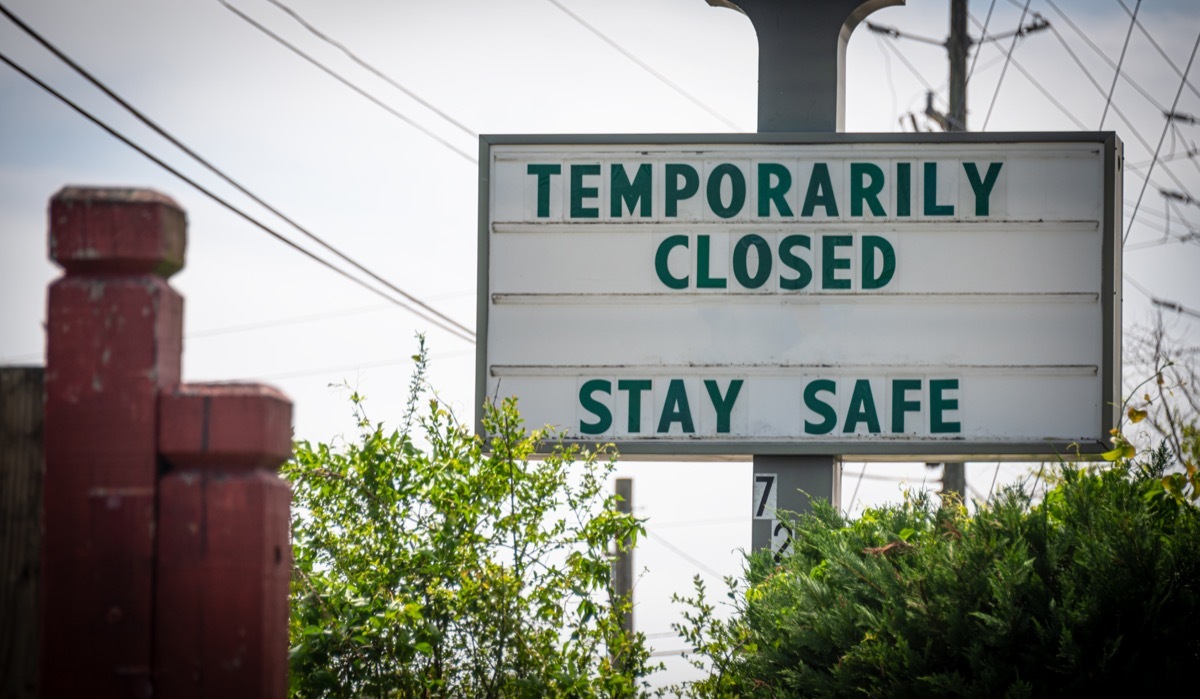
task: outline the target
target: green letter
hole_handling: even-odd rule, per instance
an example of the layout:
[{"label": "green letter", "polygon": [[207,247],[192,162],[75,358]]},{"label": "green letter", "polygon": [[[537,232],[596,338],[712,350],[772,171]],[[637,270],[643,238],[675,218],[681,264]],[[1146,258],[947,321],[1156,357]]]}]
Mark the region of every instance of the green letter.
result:
[{"label": "green letter", "polygon": [[660,281],[670,289],[683,289],[688,287],[688,277],[678,278],[671,275],[668,264],[670,252],[676,247],[688,248],[688,236],[682,233],[665,238],[659,246],[655,258],[655,270]]},{"label": "green letter", "polygon": [[528,164],[527,169],[527,174],[537,176],[537,217],[544,218],[549,216],[550,176],[561,174],[561,166],[557,164]]},{"label": "green letter", "polygon": [[975,212],[976,216],[985,216],[989,215],[990,196],[993,188],[998,178],[1002,163],[998,162],[990,163],[986,174],[981,182],[979,174],[977,164],[973,162],[967,162],[963,165],[976,199]]},{"label": "green letter", "polygon": [[584,382],[581,387],[579,397],[580,405],[598,418],[595,423],[580,422],[580,432],[584,434],[600,434],[608,430],[612,423],[612,416],[608,407],[594,398],[593,394],[598,391],[611,395],[611,382],[601,379],[595,379]]},{"label": "green letter", "polygon": [[683,379],[671,379],[669,386],[662,413],[657,429],[657,433],[668,433],[672,422],[679,422],[683,433],[694,433],[694,427],[687,396],[685,385]]},{"label": "green letter", "polygon": [[651,165],[647,163],[639,165],[636,175],[631,183],[622,164],[617,163],[612,165],[610,177],[611,184],[610,188],[611,216],[616,219],[623,215],[622,200],[632,214],[640,200],[640,217],[649,217],[652,213]]},{"label": "green letter", "polygon": [[583,187],[583,177],[599,175],[602,167],[598,164],[572,164],[570,170],[570,218],[598,218],[598,207],[584,207],[583,202],[585,198],[598,197],[598,189],[594,187]]},{"label": "green letter", "polygon": [[[884,175],[882,170],[879,166],[872,163],[851,163],[850,167],[851,193],[851,216],[863,216],[863,201],[867,202],[873,216],[881,217],[885,215],[884,209],[879,200],[879,195],[884,185]],[[868,176],[870,180],[870,185],[864,184],[864,176]]]},{"label": "green letter", "polygon": [[792,252],[792,248],[798,245],[807,249],[811,249],[810,236],[802,234],[793,234],[785,237],[780,241],[779,252],[780,261],[783,265],[798,272],[798,277],[790,279],[780,276],[780,288],[790,290],[804,289],[812,280],[813,274],[810,266],[807,261],[799,257]]},{"label": "green letter", "polygon": [[698,235],[697,265],[698,279],[697,288],[726,288],[726,278],[712,277],[709,276],[710,263],[710,235]]},{"label": "green letter", "polygon": [[[744,174],[735,166],[729,163],[725,163],[715,167],[709,176],[706,189],[708,203],[712,211],[722,218],[730,218],[739,213],[745,203],[746,189]],[[731,184],[731,200],[728,207],[723,205],[721,199],[721,180],[727,176]]]},{"label": "green letter", "polygon": [[858,379],[855,384],[849,407],[843,433],[854,433],[858,423],[866,420],[869,433],[880,433],[880,425],[869,380],[865,379]]},{"label": "green letter", "polygon": [[924,213],[928,216],[952,216],[954,212],[954,204],[939,205],[936,200],[937,196],[937,163],[927,161],[924,165]]},{"label": "green letter", "polygon": [[[864,235],[861,240],[862,248],[862,289],[879,289],[888,284],[894,276],[896,265],[896,258],[893,246],[883,237],[871,235]],[[876,251],[882,252],[882,269],[877,276],[875,271]]]},{"label": "green letter", "polygon": [[743,379],[732,379],[726,395],[722,397],[716,380],[705,380],[704,383],[717,416],[717,433],[730,433],[730,416],[743,383]]},{"label": "green letter", "polygon": [[903,162],[897,164],[896,200],[897,210],[897,216],[907,217],[911,215],[911,164]]},{"label": "green letter", "polygon": [[922,383],[921,379],[893,379],[892,388],[891,431],[898,434],[904,433],[905,413],[920,410],[920,401],[908,401],[905,396],[906,392],[913,390],[920,390]]},{"label": "green letter", "polygon": [[652,386],[651,380],[645,379],[636,380],[632,379],[618,381],[618,390],[629,392],[628,411],[628,432],[633,433],[640,432],[641,416],[641,395],[643,391],[650,390]]},{"label": "green letter", "polygon": [[838,210],[828,167],[826,163],[814,163],[802,210],[801,217],[813,217],[815,206],[819,205],[825,208],[826,215],[832,217],[838,216]]},{"label": "green letter", "polygon": [[[781,217],[792,217],[793,213],[785,197],[792,185],[792,179],[790,171],[783,164],[775,163],[760,163],[758,167],[758,217],[769,217],[771,204],[773,201]],[[777,184],[772,187],[771,182],[772,176],[776,178]]]},{"label": "green letter", "polygon": [[943,418],[944,411],[958,409],[958,400],[944,397],[943,392],[949,390],[958,390],[959,384],[957,379],[930,380],[931,433],[961,433],[961,422],[946,422]]},{"label": "green letter", "polygon": [[836,270],[850,268],[850,259],[836,257],[837,248],[852,245],[854,239],[848,235],[827,235],[822,238],[822,289],[851,289],[851,281],[847,279],[838,279],[835,275]]},{"label": "green letter", "polygon": [[824,419],[821,423],[814,423],[805,420],[805,434],[828,434],[835,427],[837,415],[834,409],[816,395],[820,392],[826,392],[836,396],[836,385],[833,380],[825,379],[819,379],[811,382],[805,387],[804,394],[805,405]]},{"label": "green letter", "polygon": [[[756,234],[750,234],[741,238],[735,246],[733,257],[733,270],[735,278],[744,288],[753,289],[761,287],[770,276],[772,263],[769,245],[765,239]],[[748,270],[748,251],[750,247],[754,247],[757,253],[757,269],[754,275],[750,276]]]},{"label": "green letter", "polygon": [[[678,202],[693,196],[697,193],[699,186],[699,176],[697,172],[692,166],[685,164],[665,164],[665,171],[666,186],[665,195],[665,216],[670,217],[676,217]],[[681,175],[683,179],[682,185],[679,180]]]}]

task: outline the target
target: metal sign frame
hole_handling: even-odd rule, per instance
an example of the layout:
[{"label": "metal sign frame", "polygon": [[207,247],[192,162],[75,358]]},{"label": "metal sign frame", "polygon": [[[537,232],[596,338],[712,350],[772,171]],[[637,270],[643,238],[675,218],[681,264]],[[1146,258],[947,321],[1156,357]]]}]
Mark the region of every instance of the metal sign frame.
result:
[{"label": "metal sign frame", "polygon": [[754,455],[842,454],[846,460],[880,461],[1019,460],[1092,458],[1109,449],[1108,433],[1119,424],[1121,405],[1121,197],[1122,149],[1120,141],[1113,132],[1055,132],[977,133],[968,132],[937,134],[867,134],[821,133],[564,135],[481,135],[479,184],[476,409],[477,434],[484,435],[482,416],[488,388],[488,348],[490,280],[491,154],[493,146],[519,145],[542,146],[651,146],[784,145],[875,144],[882,145],[963,144],[1093,144],[1103,152],[1103,188],[1101,234],[1100,305],[1102,313],[1101,410],[1094,437],[1082,442],[1060,441],[983,441],[974,439],[820,440],[815,439],[760,441],[749,439],[694,439],[632,440],[574,439],[565,441],[588,445],[615,441],[623,455],[639,459],[748,460]]}]

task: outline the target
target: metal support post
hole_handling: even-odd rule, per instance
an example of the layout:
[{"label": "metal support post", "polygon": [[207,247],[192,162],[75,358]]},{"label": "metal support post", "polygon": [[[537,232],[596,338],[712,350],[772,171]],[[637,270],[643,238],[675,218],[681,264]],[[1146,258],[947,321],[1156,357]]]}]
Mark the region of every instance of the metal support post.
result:
[{"label": "metal support post", "polygon": [[[844,129],[845,79],[845,51],[851,33],[869,14],[884,7],[904,4],[904,0],[825,0],[821,2],[801,2],[794,0],[706,0],[710,5],[738,10],[750,18],[759,39],[759,75],[758,132],[836,132]],[[787,539],[773,536],[781,528],[773,510],[808,511],[810,498],[824,498],[840,507],[841,464],[838,456],[754,455],[755,493],[768,492],[768,482],[774,490],[773,506],[764,506],[756,497],[751,548],[781,550]]]}]

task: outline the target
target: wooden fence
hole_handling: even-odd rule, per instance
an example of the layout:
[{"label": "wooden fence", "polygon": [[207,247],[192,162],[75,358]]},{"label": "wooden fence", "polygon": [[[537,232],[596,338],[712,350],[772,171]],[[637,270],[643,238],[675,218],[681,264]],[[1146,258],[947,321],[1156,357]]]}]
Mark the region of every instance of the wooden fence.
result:
[{"label": "wooden fence", "polygon": [[42,427],[43,422],[44,370],[39,367],[0,367],[0,699],[31,699],[36,696],[37,664],[38,573],[39,567],[39,525],[41,506],[41,482],[43,470]]}]

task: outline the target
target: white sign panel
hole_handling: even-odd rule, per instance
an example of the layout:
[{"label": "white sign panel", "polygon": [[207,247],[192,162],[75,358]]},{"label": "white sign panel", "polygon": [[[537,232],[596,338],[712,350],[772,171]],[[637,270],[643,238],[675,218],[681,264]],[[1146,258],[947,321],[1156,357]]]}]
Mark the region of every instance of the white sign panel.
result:
[{"label": "white sign panel", "polygon": [[568,439],[617,443],[623,453],[671,456],[819,453],[875,458],[924,455],[1010,457],[1102,450],[1114,423],[1119,355],[1119,144],[1111,134],[969,134],[956,137],[832,135],[818,141],[755,137],[485,137],[481,175],[479,399],[514,395],[528,424],[557,426]]}]

